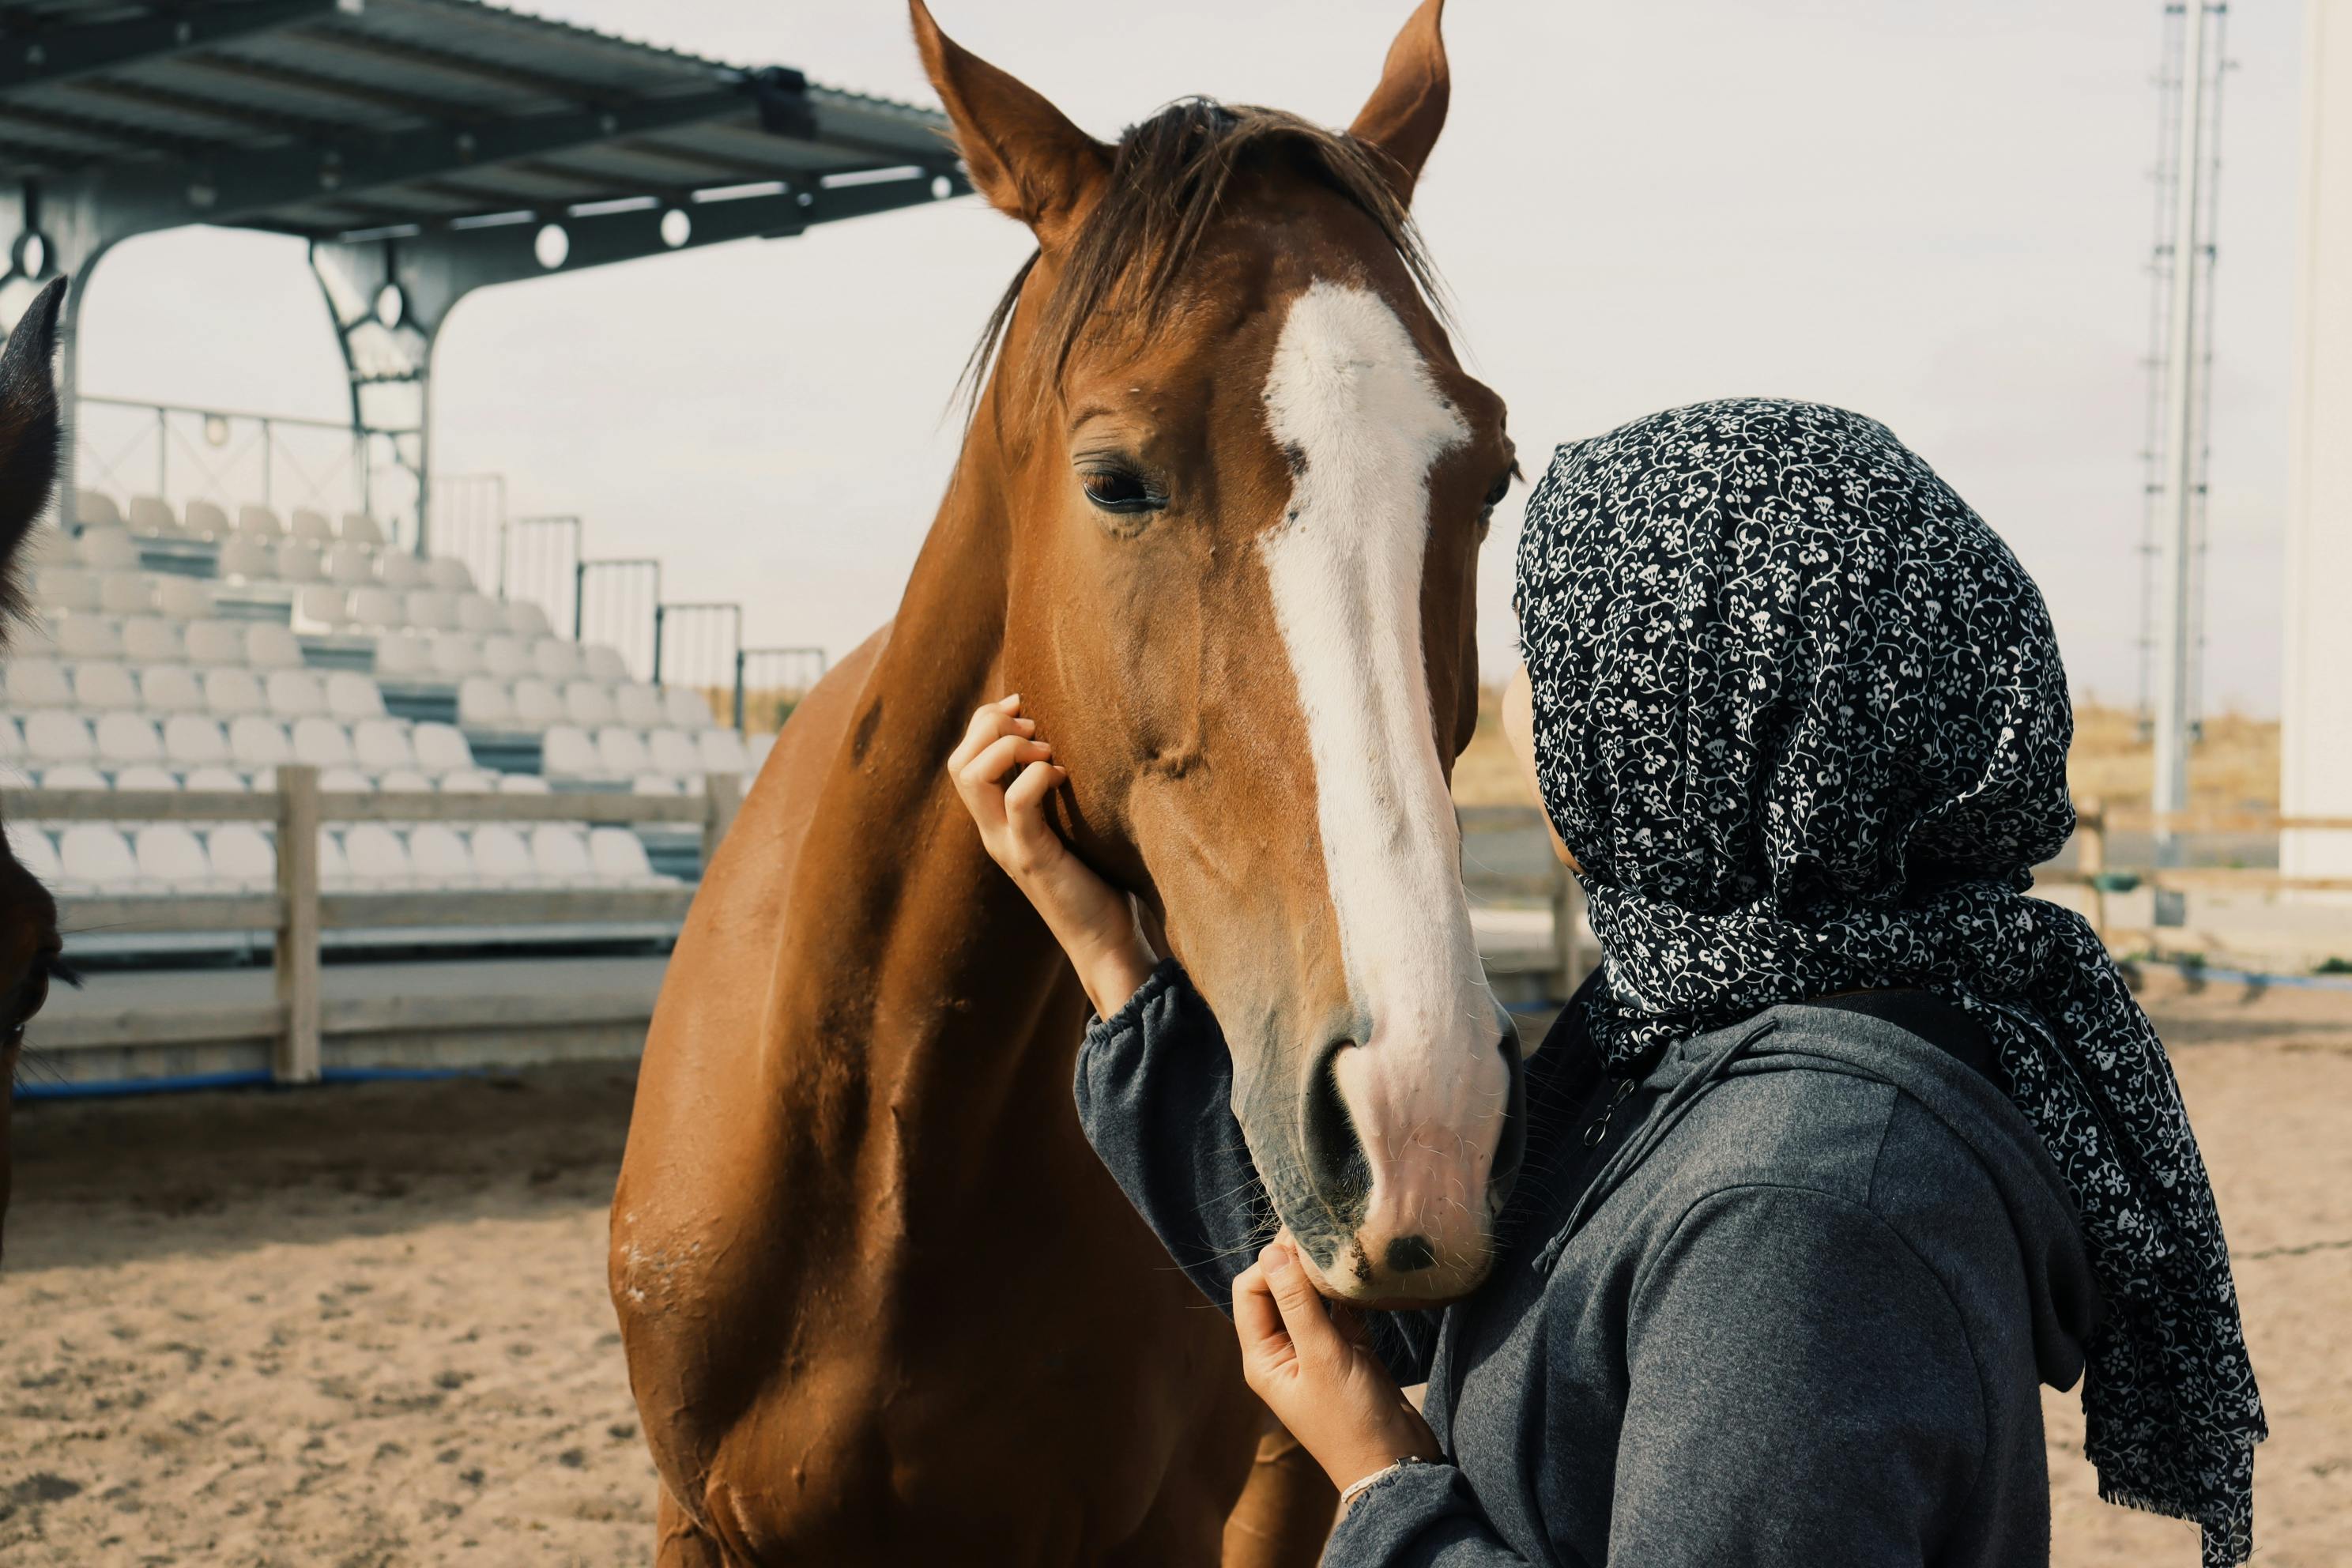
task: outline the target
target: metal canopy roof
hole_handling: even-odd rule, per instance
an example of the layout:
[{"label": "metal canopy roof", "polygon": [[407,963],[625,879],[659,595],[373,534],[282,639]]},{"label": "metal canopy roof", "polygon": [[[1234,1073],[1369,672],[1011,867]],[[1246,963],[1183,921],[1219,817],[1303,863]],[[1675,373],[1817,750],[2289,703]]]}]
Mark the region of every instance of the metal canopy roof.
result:
[{"label": "metal canopy roof", "polygon": [[468,228],[479,223],[661,207],[904,181],[904,197],[871,191],[838,204],[801,200],[800,226],[967,191],[939,113],[813,84],[790,68],[740,68],[464,0],[215,0],[209,4],[128,3],[124,0],[0,0],[0,183],[98,195],[110,209],[140,211],[139,228],[209,222],[333,240]]}]

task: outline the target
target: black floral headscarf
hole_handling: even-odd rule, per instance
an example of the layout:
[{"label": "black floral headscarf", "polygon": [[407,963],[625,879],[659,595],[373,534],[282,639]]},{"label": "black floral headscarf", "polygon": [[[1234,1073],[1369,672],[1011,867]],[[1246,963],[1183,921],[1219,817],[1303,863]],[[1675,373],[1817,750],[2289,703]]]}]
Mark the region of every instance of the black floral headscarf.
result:
[{"label": "black floral headscarf", "polygon": [[1604,963],[1586,1022],[1614,1070],[1633,1071],[1667,1043],[1777,1005],[1854,988],[1906,984],[1942,993],[1973,1015],[1995,1042],[2008,1089],[2074,1191],[2106,1313],[2087,1351],[2087,1446],[2105,1498],[2200,1522],[2207,1568],[2243,1562],[2251,1552],[2252,1447],[2266,1434],[2213,1196],[2162,1046],[2094,931],[2072,910],[2027,896],[2031,867],[2056,854],[2074,826],[2064,773],[2073,721],[2062,662],[2042,597],[2008,548],[1935,473],[1877,423],[1832,407],[1742,399],[1667,411],[1561,449],[1528,502],[1517,573],[1522,645],[1533,688],[1539,781],[1548,815],[1581,867]]}]

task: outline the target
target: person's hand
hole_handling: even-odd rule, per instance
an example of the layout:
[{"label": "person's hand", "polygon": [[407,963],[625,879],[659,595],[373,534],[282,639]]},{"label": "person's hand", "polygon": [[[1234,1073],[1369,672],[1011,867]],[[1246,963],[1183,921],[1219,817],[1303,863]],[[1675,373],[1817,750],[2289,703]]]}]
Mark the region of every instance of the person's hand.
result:
[{"label": "person's hand", "polygon": [[1371,1349],[1362,1319],[1346,1304],[1327,1302],[1317,1291],[1286,1236],[1269,1245],[1233,1285],[1233,1307],[1247,1384],[1341,1489],[1408,1457],[1434,1461],[1444,1458],[1433,1435]]},{"label": "person's hand", "polygon": [[1036,738],[1034,721],[1022,716],[1017,693],[978,710],[947,767],[959,795],[976,822],[985,849],[1035,907],[1074,966],[1098,1015],[1109,1017],[1149,979],[1157,960],[1138,922],[1131,899],[1110,885],[1070,850],[1045,815],[1045,801],[1067,780],[1066,771],[1051,761],[1052,747]]}]

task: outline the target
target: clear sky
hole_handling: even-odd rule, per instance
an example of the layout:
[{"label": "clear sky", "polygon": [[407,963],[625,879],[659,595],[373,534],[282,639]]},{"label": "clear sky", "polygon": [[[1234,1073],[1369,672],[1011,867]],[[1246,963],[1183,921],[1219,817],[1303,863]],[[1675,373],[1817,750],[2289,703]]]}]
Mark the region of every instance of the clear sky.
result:
[{"label": "clear sky", "polygon": [[[1672,404],[1720,395],[1779,394],[1836,402],[1880,417],[1938,468],[2020,552],[2052,600],[2077,689],[2127,700],[2135,689],[2148,282],[2160,0],[1985,0],[1930,6],[1897,0],[1454,1],[1445,23],[1455,81],[1451,121],[1422,184],[1418,216],[1458,303],[1467,362],[1509,400],[1513,431],[1534,467],[1554,444]],[[460,304],[442,339],[436,376],[437,467],[505,473],[515,510],[583,513],[593,555],[661,554],[671,597],[745,599],[751,641],[850,647],[892,611],[954,455],[951,384],[987,309],[1029,247],[1024,230],[971,201],[487,290]],[[2263,0],[2231,7],[2220,226],[2209,704],[2275,711],[2302,14],[2296,5]],[[1345,123],[1370,88],[1408,0],[934,0],[942,26],[1106,138],[1171,97],[1200,91]],[[83,318],[86,391],[343,417],[340,363],[298,241],[196,229],[131,241],[100,266]],[[824,83],[929,102],[901,10],[890,0],[540,0],[539,13],[745,64],[790,63]],[[1511,647],[1508,578],[1520,491],[1499,517],[1482,581],[1482,638],[1496,669]]]}]

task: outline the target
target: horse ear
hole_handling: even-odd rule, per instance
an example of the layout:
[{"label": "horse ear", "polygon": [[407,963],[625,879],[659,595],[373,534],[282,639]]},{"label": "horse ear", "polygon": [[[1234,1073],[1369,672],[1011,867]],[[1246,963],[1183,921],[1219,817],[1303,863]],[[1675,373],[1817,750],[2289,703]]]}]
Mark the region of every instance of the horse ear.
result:
[{"label": "horse ear", "polygon": [[56,480],[61,437],[58,399],[52,367],[58,336],[59,311],[67,284],[61,277],[44,289],[21,316],[0,354],[0,610],[16,608],[20,602],[15,588],[15,561],[34,523],[47,507]]},{"label": "horse ear", "polygon": [[1439,27],[1444,0],[1423,0],[1393,41],[1386,58],[1382,79],[1350,127],[1350,135],[1387,154],[1390,179],[1400,200],[1409,203],[1420,174],[1443,128],[1450,98],[1450,72]]},{"label": "horse ear", "polygon": [[996,208],[1027,224],[1048,250],[1072,233],[1098,197],[1109,175],[1111,151],[1082,132],[1045,98],[1016,79],[964,50],[939,28],[923,0],[909,0],[914,32],[928,74],[953,124],[957,142],[976,186]]}]

